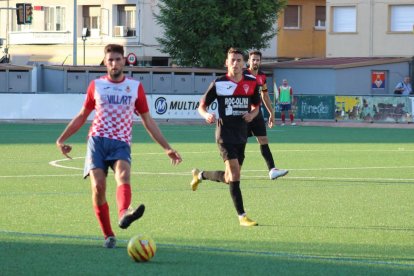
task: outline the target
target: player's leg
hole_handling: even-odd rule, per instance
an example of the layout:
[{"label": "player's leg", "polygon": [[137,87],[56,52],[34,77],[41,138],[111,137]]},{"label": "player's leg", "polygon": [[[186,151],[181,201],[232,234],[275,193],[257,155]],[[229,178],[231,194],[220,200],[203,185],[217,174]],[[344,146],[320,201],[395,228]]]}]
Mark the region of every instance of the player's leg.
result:
[{"label": "player's leg", "polygon": [[[199,185],[202,181],[203,180],[208,180],[212,181],[225,183],[228,184],[228,179],[225,175],[225,171],[220,170],[212,171],[203,171],[196,168],[192,170],[192,180],[190,184],[191,187],[193,191],[196,191]],[[220,153],[224,160],[228,159],[228,154],[226,146],[222,144],[218,144],[218,146]]]},{"label": "player's leg", "polygon": [[284,104],[281,104],[281,116],[282,124],[280,125],[284,126],[285,124],[285,109],[286,111],[285,106]]},{"label": "player's leg", "polygon": [[265,161],[269,171],[275,167],[274,159],[269,146],[269,142],[267,136],[257,136],[256,138],[260,146],[260,150],[261,154]]},{"label": "player's leg", "polygon": [[116,243],[114,232],[112,230],[110,220],[109,206],[106,199],[106,174],[104,170],[99,168],[96,168],[89,171],[90,178],[91,180],[92,200],[94,211],[99,223],[105,239],[104,247],[110,248],[114,248]]},{"label": "player's leg", "polygon": [[90,176],[91,182],[92,200],[94,211],[99,223],[105,239],[104,247],[109,248],[114,248],[116,243],[115,236],[112,230],[110,221],[109,206],[106,199],[106,178],[108,169],[108,165],[105,161],[104,139],[100,137],[91,137],[88,139],[84,170],[84,178]]},{"label": "player's leg", "polygon": [[214,171],[202,171],[196,168],[192,170],[192,179],[190,183],[190,185],[193,191],[197,190],[199,185],[202,181],[203,180],[208,180],[218,182],[226,183],[225,176],[225,172],[220,170]]},{"label": "player's leg", "polygon": [[130,208],[131,201],[132,195],[130,181],[130,173],[131,167],[129,162],[124,160],[118,160],[114,163],[113,167],[115,174],[115,179],[117,183],[117,189],[116,196],[118,208],[119,228],[125,229],[129,227],[131,223],[140,218],[143,214],[145,210],[145,206],[141,203],[136,209]]},{"label": "player's leg", "polygon": [[226,171],[225,175],[229,185],[230,194],[234,205],[238,215],[240,226],[254,226],[258,225],[256,222],[248,218],[244,210],[242,194],[240,187],[241,167],[243,164],[245,156],[244,154],[245,150],[245,144],[241,144],[237,145],[227,145],[228,155],[227,154],[228,159],[226,161],[225,159]]},{"label": "player's leg", "polygon": [[273,180],[279,177],[287,174],[287,170],[279,170],[276,168],[273,156],[269,146],[269,142],[267,134],[266,124],[263,117],[258,115],[255,120],[252,121],[256,123],[251,127],[251,132],[255,135],[258,142],[260,146],[260,150],[268,168],[269,179]]},{"label": "player's leg", "polygon": [[294,122],[294,117],[291,107],[288,109],[288,111],[291,123],[292,126],[293,124],[293,126],[297,124]]},{"label": "player's leg", "polygon": [[241,191],[240,186],[240,168],[239,163],[237,159],[231,159],[225,161],[225,174],[227,179],[228,177],[230,193],[234,205],[236,210],[239,217],[245,215],[245,212],[243,204],[243,200]]},{"label": "player's leg", "polygon": [[268,144],[269,142],[267,137],[267,133],[266,124],[264,119],[262,115],[260,114],[253,120],[254,124],[251,127],[251,131],[254,136],[256,136],[256,140],[257,140],[260,146],[260,150],[263,157],[268,167],[269,172],[272,168],[274,168],[275,167],[274,160]]}]

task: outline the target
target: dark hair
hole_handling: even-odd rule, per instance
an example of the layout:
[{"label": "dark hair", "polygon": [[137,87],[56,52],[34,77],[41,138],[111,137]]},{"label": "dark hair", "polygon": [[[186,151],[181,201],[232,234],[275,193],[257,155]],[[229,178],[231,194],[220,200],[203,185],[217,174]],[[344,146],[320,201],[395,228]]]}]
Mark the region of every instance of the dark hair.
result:
[{"label": "dark hair", "polygon": [[262,53],[261,52],[257,50],[254,50],[249,52],[249,57],[253,55],[257,55],[261,57],[259,58],[262,58]]},{"label": "dark hair", "polygon": [[120,55],[124,56],[124,49],[122,45],[116,44],[109,44],[105,46],[104,51],[105,55],[112,52],[122,54]]},{"label": "dark hair", "polygon": [[245,54],[243,50],[242,50],[238,48],[232,47],[228,49],[227,54],[227,55],[230,54],[240,54],[244,57]]}]

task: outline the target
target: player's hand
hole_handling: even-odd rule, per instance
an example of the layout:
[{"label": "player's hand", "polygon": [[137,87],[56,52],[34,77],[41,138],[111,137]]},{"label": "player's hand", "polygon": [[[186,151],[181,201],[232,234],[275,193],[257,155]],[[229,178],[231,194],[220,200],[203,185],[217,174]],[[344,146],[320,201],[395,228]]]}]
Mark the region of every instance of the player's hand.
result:
[{"label": "player's hand", "polygon": [[72,158],[67,154],[71,152],[72,148],[70,145],[65,144],[61,143],[57,143],[57,147],[60,149],[61,153],[67,157],[67,158],[72,159]]},{"label": "player's hand", "polygon": [[215,114],[211,113],[207,113],[205,116],[205,121],[210,124],[211,124],[215,123],[216,119]]},{"label": "player's hand", "polygon": [[[245,113],[242,117],[248,124],[250,122],[256,117],[251,114],[253,113]],[[257,117],[257,114],[256,115]]]},{"label": "player's hand", "polygon": [[269,128],[272,128],[275,124],[274,125],[275,119],[273,114],[269,114],[268,124]]},{"label": "player's hand", "polygon": [[177,165],[182,162],[182,159],[179,153],[176,151],[172,149],[170,149],[166,151],[167,154],[171,160],[172,165]]}]

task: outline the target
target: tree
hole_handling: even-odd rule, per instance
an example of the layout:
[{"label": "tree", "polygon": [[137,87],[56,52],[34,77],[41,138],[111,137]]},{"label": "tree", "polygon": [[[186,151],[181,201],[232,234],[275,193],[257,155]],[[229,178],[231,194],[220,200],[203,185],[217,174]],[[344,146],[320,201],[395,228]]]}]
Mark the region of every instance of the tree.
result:
[{"label": "tree", "polygon": [[238,47],[244,49],[262,49],[267,47],[270,40],[278,31],[274,28],[278,14],[286,5],[287,0],[228,0],[224,1],[218,0],[159,0],[159,13],[154,16],[164,30],[164,36],[156,38],[161,46],[161,51],[170,55],[179,66],[196,66],[218,68],[222,68],[225,58],[227,49],[231,47]]}]

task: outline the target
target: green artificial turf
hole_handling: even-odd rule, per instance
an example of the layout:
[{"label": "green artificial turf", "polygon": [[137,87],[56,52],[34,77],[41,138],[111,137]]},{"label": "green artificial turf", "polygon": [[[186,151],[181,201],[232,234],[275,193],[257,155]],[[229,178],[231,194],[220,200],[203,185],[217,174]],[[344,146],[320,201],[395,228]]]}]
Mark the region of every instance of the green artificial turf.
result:
[{"label": "green artificial turf", "polygon": [[[141,275],[147,273],[154,275],[409,275],[414,273],[414,129],[375,129],[291,126],[279,127],[269,130],[270,146],[278,166],[290,170],[288,175],[275,181],[268,180],[266,166],[256,141],[250,137],[243,166],[241,185],[245,208],[250,217],[260,223],[258,227],[246,228],[240,227],[226,184],[203,181],[196,192],[190,190],[191,169],[195,167],[208,170],[224,169],[223,164],[214,141],[214,128],[210,126],[186,126],[162,125],[161,129],[174,148],[182,154],[183,163],[174,168],[159,146],[152,141],[140,125],[135,126],[132,153],[132,188],[134,205],[144,202],[147,208],[143,218],[126,230],[118,229],[113,173],[109,173],[107,193],[113,227],[118,239],[118,248],[111,250],[102,248],[102,235],[92,209],[89,180],[82,180],[83,158],[86,146],[87,125],[68,141],[73,147],[72,160],[65,160],[55,146],[54,141],[64,128],[65,124],[14,124],[2,123],[0,127],[0,153],[2,164],[0,168],[0,253],[1,275]],[[140,233],[150,235],[158,245],[155,257],[149,263],[134,263],[127,254],[126,245],[129,238]]]}]

